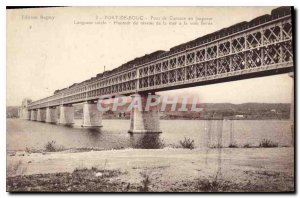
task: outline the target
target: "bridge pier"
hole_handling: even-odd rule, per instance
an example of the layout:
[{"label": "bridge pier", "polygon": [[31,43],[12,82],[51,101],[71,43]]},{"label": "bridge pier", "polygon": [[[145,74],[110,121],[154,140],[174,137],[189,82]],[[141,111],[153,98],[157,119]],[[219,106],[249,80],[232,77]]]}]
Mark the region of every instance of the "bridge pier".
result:
[{"label": "bridge pier", "polygon": [[74,107],[71,105],[61,105],[60,107],[60,111],[59,124],[68,125],[74,124]]},{"label": "bridge pier", "polygon": [[31,110],[31,113],[30,120],[35,121],[37,120],[37,111],[35,110]]},{"label": "bridge pier", "polygon": [[45,109],[38,109],[37,112],[37,121],[44,122],[46,119],[46,113]]},{"label": "bridge pier", "polygon": [[26,110],[28,109],[23,109],[22,118],[23,119],[30,120],[31,116],[30,111]]},{"label": "bridge pier", "polygon": [[57,121],[58,115],[57,117],[58,112],[57,114],[57,109],[55,108],[47,107],[46,110],[46,123],[56,123]]},{"label": "bridge pier", "polygon": [[[129,133],[161,133],[159,119],[159,114],[157,106],[154,106],[149,109],[149,111],[144,110],[146,106],[148,95],[149,94],[145,94],[141,95],[139,94],[135,94],[131,96],[133,101],[138,102],[140,102],[141,106],[141,108],[135,105],[131,110],[130,125]],[[157,95],[151,95],[155,97],[160,97]]]},{"label": "bridge pier", "polygon": [[98,110],[97,105],[97,103],[95,103],[91,101],[92,102],[87,102],[83,104],[83,112],[82,127],[102,127],[102,113]]}]

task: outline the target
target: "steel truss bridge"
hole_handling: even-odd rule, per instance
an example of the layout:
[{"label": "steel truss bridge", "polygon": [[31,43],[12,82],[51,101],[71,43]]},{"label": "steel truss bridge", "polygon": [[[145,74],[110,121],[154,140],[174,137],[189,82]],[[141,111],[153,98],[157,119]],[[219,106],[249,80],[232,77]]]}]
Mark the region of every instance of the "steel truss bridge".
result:
[{"label": "steel truss bridge", "polygon": [[254,23],[248,22],[243,24],[241,28],[237,28],[233,30],[224,30],[214,33],[212,37],[187,46],[182,50],[175,53],[168,53],[164,56],[157,56],[150,61],[134,65],[127,69],[98,77],[93,78],[89,80],[64,89],[49,97],[29,103],[28,110],[78,103],[86,101],[95,100],[102,96],[129,95],[135,93],[143,93],[161,91],[223,82],[262,76],[273,75],[293,71],[293,47],[292,11],[288,13],[280,14],[263,18]]}]

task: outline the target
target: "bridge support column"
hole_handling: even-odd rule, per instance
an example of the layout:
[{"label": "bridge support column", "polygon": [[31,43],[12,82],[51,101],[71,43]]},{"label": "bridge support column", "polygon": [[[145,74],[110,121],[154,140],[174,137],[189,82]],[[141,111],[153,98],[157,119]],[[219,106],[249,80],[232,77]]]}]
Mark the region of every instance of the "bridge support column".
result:
[{"label": "bridge support column", "polygon": [[83,104],[83,118],[82,127],[102,127],[102,113],[98,110],[97,105],[97,103],[89,102],[87,102]]},{"label": "bridge support column", "polygon": [[56,123],[57,121],[58,116],[57,116],[58,114],[56,108],[47,107],[46,110],[46,123]]},{"label": "bridge support column", "polygon": [[[137,94],[131,95],[133,102],[137,103],[140,102],[140,108],[139,105],[135,105],[133,109],[131,110],[130,127],[129,133],[161,133],[159,119],[159,112],[157,106],[150,107],[148,111],[147,112],[146,106],[148,95],[148,94],[141,95]],[[152,95],[152,97],[160,97],[157,95]]]},{"label": "bridge support column", "polygon": [[74,123],[74,107],[70,105],[64,105],[60,106],[60,111],[59,124],[70,125]]},{"label": "bridge support column", "polygon": [[31,115],[30,120],[35,121],[37,120],[37,110],[31,110]]},{"label": "bridge support column", "polygon": [[44,122],[46,119],[46,113],[45,109],[38,109],[37,112],[37,121]]},{"label": "bridge support column", "polygon": [[31,112],[26,109],[23,109],[22,118],[23,119],[30,120],[31,114],[29,113]]}]

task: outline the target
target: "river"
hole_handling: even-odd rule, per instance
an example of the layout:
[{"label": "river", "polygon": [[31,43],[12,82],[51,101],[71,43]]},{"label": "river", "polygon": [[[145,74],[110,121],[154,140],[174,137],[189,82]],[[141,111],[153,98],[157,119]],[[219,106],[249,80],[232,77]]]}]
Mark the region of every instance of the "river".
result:
[{"label": "river", "polygon": [[163,133],[159,134],[134,134],[132,135],[127,132],[130,125],[130,120],[102,120],[103,127],[99,129],[91,129],[81,128],[81,120],[75,120],[75,124],[70,127],[61,125],[44,123],[40,122],[17,119],[7,119],[7,133],[6,142],[8,151],[25,150],[26,148],[33,149],[43,149],[48,141],[55,141],[56,145],[60,145],[64,148],[91,148],[108,150],[111,149],[134,148],[159,148],[163,146],[175,147],[180,145],[179,141],[184,139],[185,137],[194,140],[195,147],[211,147],[220,144],[224,147],[228,147],[230,143],[242,147],[248,144],[252,146],[257,146],[263,139],[267,139],[277,143],[281,146],[290,146],[292,139],[290,129],[290,122],[287,120],[225,120],[221,121],[211,120],[161,120],[160,123]]}]

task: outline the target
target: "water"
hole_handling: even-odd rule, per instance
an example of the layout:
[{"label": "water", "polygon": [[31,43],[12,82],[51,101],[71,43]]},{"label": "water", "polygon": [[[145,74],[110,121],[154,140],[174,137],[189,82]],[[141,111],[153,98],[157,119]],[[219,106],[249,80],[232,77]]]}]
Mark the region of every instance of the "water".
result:
[{"label": "water", "polygon": [[228,146],[231,142],[241,146],[248,144],[255,146],[263,139],[269,139],[278,143],[282,146],[287,146],[291,144],[291,139],[290,124],[288,120],[232,120],[216,121],[194,120],[161,120],[160,122],[163,133],[159,134],[137,134],[131,135],[127,132],[130,125],[130,120],[102,120],[103,127],[100,129],[90,129],[80,128],[81,120],[75,120],[74,126],[70,127],[60,125],[17,119],[7,119],[7,150],[23,150],[27,147],[33,149],[43,149],[46,143],[53,140],[57,145],[61,145],[65,148],[88,148],[109,149],[132,148],[158,148],[162,145],[169,146],[178,146],[181,139],[182,141],[185,137],[195,141],[195,147],[202,147],[213,146],[219,144],[223,146]]}]

